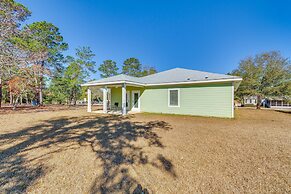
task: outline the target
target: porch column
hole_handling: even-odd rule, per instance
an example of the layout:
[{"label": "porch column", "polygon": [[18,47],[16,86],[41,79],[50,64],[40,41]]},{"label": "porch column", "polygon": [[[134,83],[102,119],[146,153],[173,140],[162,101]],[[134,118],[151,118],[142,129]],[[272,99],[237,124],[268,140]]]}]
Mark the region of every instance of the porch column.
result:
[{"label": "porch column", "polygon": [[106,113],[107,113],[107,106],[108,102],[107,97],[107,88],[106,85],[103,89],[103,112]]},{"label": "porch column", "polygon": [[126,109],[126,85],[125,82],[122,86],[122,114],[125,115],[127,114]]},{"label": "porch column", "polygon": [[92,111],[91,106],[91,90],[92,89],[88,88],[87,93],[87,112],[91,112]]}]

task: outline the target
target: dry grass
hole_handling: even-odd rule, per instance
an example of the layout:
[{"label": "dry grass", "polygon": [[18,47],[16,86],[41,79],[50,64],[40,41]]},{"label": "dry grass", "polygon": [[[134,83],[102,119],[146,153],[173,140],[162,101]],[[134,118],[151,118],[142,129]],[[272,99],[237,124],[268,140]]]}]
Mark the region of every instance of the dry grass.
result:
[{"label": "dry grass", "polygon": [[279,112],[263,110],[239,109],[235,120],[184,116],[145,114],[137,114],[126,117],[89,114],[83,110],[69,110],[0,115],[0,193],[18,193],[22,192],[33,193],[129,193],[143,189],[147,189],[151,193],[290,193],[291,179],[291,115]]}]

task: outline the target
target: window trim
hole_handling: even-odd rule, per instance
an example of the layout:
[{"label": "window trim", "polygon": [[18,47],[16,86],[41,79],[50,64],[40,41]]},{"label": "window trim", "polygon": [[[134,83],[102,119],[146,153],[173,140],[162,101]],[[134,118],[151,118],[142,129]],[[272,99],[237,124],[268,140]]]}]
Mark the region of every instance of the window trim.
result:
[{"label": "window trim", "polygon": [[[172,89],[168,89],[168,107],[180,107],[180,88],[170,88]],[[178,92],[178,105],[170,105],[170,91],[174,91],[177,90]]]}]

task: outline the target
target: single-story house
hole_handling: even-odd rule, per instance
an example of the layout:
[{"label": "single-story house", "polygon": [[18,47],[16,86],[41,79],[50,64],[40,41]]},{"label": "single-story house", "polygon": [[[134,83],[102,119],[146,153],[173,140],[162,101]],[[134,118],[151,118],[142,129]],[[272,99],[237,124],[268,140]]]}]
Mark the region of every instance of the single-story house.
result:
[{"label": "single-story house", "polygon": [[291,108],[291,103],[289,103],[290,101],[290,97],[267,97],[262,100],[262,106],[268,108]]},{"label": "single-story house", "polygon": [[88,112],[91,112],[91,91],[93,87],[103,88],[103,112],[107,113],[109,109],[119,109],[122,114],[127,114],[128,111],[137,112],[147,112],[156,113],[177,114],[190,115],[233,118],[234,116],[234,92],[238,87],[242,80],[241,77],[192,70],[180,68],[176,68],[150,75],[143,77],[134,77],[122,74],[94,81],[88,82],[82,85],[88,87]]},{"label": "single-story house", "polygon": [[[260,102],[262,107],[269,108],[291,108],[290,98],[288,97],[263,97]],[[246,106],[256,106],[258,101],[258,97],[253,95],[251,96],[247,96],[243,97],[243,105]]]},{"label": "single-story house", "polygon": [[247,106],[256,106],[257,105],[258,97],[256,96],[247,96],[243,97],[243,104]]}]

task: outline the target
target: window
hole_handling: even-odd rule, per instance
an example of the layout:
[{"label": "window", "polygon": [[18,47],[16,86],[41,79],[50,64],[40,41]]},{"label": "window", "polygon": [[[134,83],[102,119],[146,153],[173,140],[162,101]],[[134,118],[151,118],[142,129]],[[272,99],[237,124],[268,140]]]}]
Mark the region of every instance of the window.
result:
[{"label": "window", "polygon": [[178,89],[169,89],[168,92],[168,106],[171,107],[179,107],[180,105],[180,90]]}]

